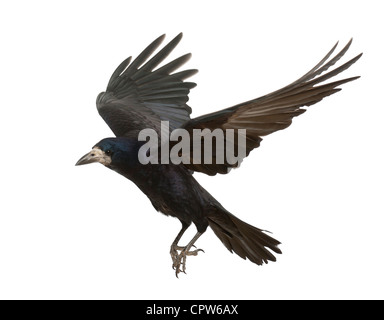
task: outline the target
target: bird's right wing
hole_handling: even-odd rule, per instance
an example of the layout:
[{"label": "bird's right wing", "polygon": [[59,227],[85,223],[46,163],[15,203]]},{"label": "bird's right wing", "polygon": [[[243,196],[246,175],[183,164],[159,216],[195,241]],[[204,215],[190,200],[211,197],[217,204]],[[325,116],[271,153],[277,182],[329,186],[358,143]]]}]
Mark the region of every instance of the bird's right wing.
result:
[{"label": "bird's right wing", "polygon": [[112,130],[116,136],[136,136],[143,129],[153,129],[160,134],[161,121],[169,121],[170,129],[174,129],[179,127],[190,119],[191,108],[187,104],[189,91],[196,85],[191,82],[184,82],[185,79],[195,74],[198,70],[188,70],[172,73],[190,59],[190,54],[184,55],[159,68],[155,69],[172,51],[180,41],[182,37],[181,33],[149,60],[153,52],[159,47],[165,36],[161,36],[154,41],[132,62],[130,57],[123,61],[112,74],[106,90],[98,95],[96,104],[99,113]]},{"label": "bird's right wing", "polygon": [[[293,117],[300,115],[307,110],[302,107],[312,105],[320,101],[325,97],[333,94],[341,90],[339,86],[360,77],[353,77],[329,83],[318,85],[347,69],[361,57],[361,54],[335,69],[327,73],[323,74],[341,58],[351,45],[352,39],[334,58],[328,60],[336,48],[337,44],[330,51],[317,65],[299,79],[287,86],[281,89],[256,99],[222,110],[193,119],[183,125],[183,128],[189,131],[192,136],[195,129],[208,129],[212,131],[216,129],[224,130],[229,129],[246,129],[246,155],[247,157],[251,150],[259,146],[263,136],[268,135],[276,131],[287,128],[292,122]],[[203,150],[198,150],[191,148],[190,156],[191,164],[184,164],[188,169],[205,173],[209,175],[214,175],[218,173],[226,174],[230,168],[237,167],[242,159],[236,164],[231,164],[227,162],[221,163],[217,163],[215,147],[212,151],[212,164],[197,164],[193,159],[197,150],[201,155]],[[228,142],[229,146],[236,150],[239,147],[237,143],[237,134],[233,141],[224,141],[224,148]],[[203,140],[201,141],[202,149],[204,146]]]}]

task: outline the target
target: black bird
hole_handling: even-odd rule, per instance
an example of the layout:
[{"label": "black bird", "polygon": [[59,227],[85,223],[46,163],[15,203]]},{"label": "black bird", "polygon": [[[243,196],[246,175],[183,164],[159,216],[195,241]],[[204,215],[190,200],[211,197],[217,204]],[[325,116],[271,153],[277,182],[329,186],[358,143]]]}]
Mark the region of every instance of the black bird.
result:
[{"label": "black bird", "polygon": [[[80,165],[98,162],[131,180],[147,195],[156,210],[180,220],[182,227],[172,244],[170,252],[176,274],[186,271],[186,256],[196,255],[203,250],[194,248],[195,241],[210,227],[228,250],[259,265],[277,260],[271,251],[280,254],[279,242],[259,229],[250,225],[239,219],[229,212],[194,179],[193,172],[197,171],[210,175],[225,174],[232,168],[237,167],[241,160],[234,164],[227,161],[221,162],[216,159],[215,143],[212,147],[212,162],[185,161],[179,164],[158,164],[154,163],[144,164],[139,160],[139,151],[145,142],[137,140],[140,130],[149,128],[161,135],[161,121],[169,121],[170,130],[183,128],[192,134],[194,129],[246,129],[246,157],[252,149],[259,147],[263,136],[288,127],[291,123],[293,118],[305,112],[304,106],[309,106],[340,90],[339,86],[360,77],[353,77],[324,84],[322,83],[348,68],[360,58],[361,54],[331,71],[324,73],[342,57],[351,45],[352,40],[336,55],[330,59],[337,45],[312,69],[298,80],[283,88],[261,97],[226,109],[191,119],[191,109],[187,104],[189,92],[196,84],[183,80],[195,74],[198,70],[189,70],[173,73],[190,58],[191,54],[186,54],[159,68],[155,69],[171,52],[183,37],[181,33],[150,59],[166,35],[161,36],[154,41],[132,62],[130,57],[123,61],[112,74],[106,90],[97,96],[97,110],[116,136],[115,138],[106,138],[97,143],[90,152],[81,158],[75,165]],[[193,221],[198,231],[191,241],[184,247],[178,245],[180,238]],[[196,150],[191,148],[188,156],[193,160]],[[225,142],[238,147],[236,138]]]}]

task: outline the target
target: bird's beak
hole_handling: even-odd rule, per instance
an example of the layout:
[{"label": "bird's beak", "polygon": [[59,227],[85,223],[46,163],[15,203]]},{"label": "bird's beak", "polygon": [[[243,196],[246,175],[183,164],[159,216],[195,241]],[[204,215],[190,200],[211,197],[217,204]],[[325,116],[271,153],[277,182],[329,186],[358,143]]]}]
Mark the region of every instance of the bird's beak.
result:
[{"label": "bird's beak", "polygon": [[75,165],[77,166],[97,162],[99,162],[105,165],[107,165],[111,163],[111,158],[102,151],[101,149],[97,148],[93,148],[91,151],[79,159]]}]

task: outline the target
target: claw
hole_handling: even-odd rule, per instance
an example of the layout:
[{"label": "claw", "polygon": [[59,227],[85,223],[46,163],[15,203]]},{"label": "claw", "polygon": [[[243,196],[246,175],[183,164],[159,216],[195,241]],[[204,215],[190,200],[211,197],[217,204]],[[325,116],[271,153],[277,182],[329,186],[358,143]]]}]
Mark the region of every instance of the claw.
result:
[{"label": "claw", "polygon": [[[198,249],[191,251],[187,251],[187,247],[171,246],[171,255],[173,263],[172,266],[173,270],[175,270],[176,277],[178,278],[179,273],[182,272],[186,275],[186,262],[187,256],[197,256],[199,252],[201,252],[205,253],[206,252],[202,249]],[[181,251],[179,255],[177,252],[177,249]]]},{"label": "claw", "polygon": [[[186,247],[182,247],[177,245],[178,241],[185,230],[183,228],[171,246],[170,251],[171,256],[172,260],[172,267],[175,272],[177,279],[179,273],[182,272],[186,274],[186,260],[187,256],[197,256],[200,251],[206,253],[201,249],[197,249],[194,244],[199,237],[200,237],[202,233],[198,232],[196,234]],[[190,251],[191,247],[196,248],[196,250]],[[180,253],[177,252],[180,251]]]}]

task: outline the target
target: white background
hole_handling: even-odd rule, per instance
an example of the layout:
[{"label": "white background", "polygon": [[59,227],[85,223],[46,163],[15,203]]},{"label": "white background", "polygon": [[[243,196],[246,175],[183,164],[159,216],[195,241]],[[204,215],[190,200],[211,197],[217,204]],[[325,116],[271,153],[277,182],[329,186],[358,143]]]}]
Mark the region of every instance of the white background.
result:
[{"label": "white background", "polygon": [[[383,215],[383,67],[382,10],[380,1],[271,1],[267,4],[256,1],[3,1],[0,6],[1,156],[0,271],[0,299],[333,299],[384,298]],[[137,56],[146,45],[165,32],[170,40],[182,30],[185,37],[170,59],[191,51],[194,55],[185,68],[199,68],[199,74],[192,79],[199,84],[189,95],[194,117],[260,96],[292,82],[315,65],[339,39],[341,47],[353,36],[355,41],[343,61],[364,51],[362,59],[345,73],[343,77],[361,75],[361,79],[343,86],[343,90],[319,103],[295,120],[291,127],[265,138],[260,148],[252,152],[239,169],[226,176],[208,177],[196,173],[196,178],[230,211],[251,224],[271,231],[282,244],[278,262],[259,267],[230,254],[210,229],[197,243],[206,253],[188,259],[187,274],[176,278],[172,269],[169,248],[180,227],[179,221],[156,213],[146,197],[129,181],[100,165],[74,167],[75,162],[101,139],[113,134],[97,113],[95,103],[97,94],[104,90],[111,74],[120,62],[130,55]],[[192,228],[183,239],[186,243],[196,231]]]}]

